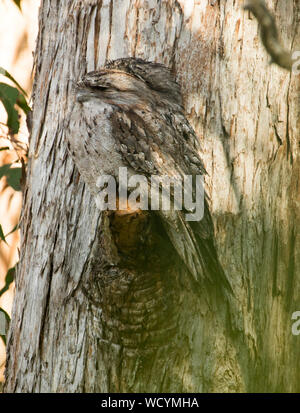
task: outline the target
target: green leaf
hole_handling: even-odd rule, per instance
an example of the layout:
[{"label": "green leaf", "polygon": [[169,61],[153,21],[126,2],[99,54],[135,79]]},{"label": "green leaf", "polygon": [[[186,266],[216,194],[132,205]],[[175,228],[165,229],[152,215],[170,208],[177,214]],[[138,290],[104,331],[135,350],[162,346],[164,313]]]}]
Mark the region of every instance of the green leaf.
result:
[{"label": "green leaf", "polygon": [[20,184],[22,173],[22,168],[20,167],[16,167],[18,168],[10,168],[9,172],[6,176],[8,185],[12,187],[15,191],[21,191],[21,184]]},{"label": "green leaf", "polygon": [[17,6],[21,11],[21,0],[13,0],[13,1]]},{"label": "green leaf", "polygon": [[4,287],[0,290],[0,297],[8,290],[11,284],[14,280],[15,276],[15,267],[14,267],[10,269],[9,269],[6,275],[5,279],[5,283]]},{"label": "green leaf", "polygon": [[30,110],[31,112],[31,108],[28,105],[24,96],[25,95],[19,94],[19,98],[18,96],[16,103],[24,112],[26,115]]},{"label": "green leaf", "polygon": [[21,182],[20,184],[22,173],[22,169],[21,167],[11,168],[11,164],[6,164],[1,167],[0,168],[0,179],[4,176],[6,176],[7,182],[7,184],[17,191],[21,191]]},{"label": "green leaf", "polygon": [[[4,294],[9,288],[9,287],[14,280],[15,276],[15,267],[14,267],[10,269],[9,269],[6,275],[5,281],[5,285],[0,292],[0,296]],[[10,317],[6,311],[2,308],[0,306],[0,318],[3,314],[6,320],[6,321],[8,327],[10,322]],[[0,336],[4,342],[5,345],[6,343],[6,335],[1,335],[0,333]]]},{"label": "green leaf", "polygon": [[[0,67],[0,74],[1,74],[9,79],[17,86],[24,96],[27,96],[27,93],[25,91],[20,85],[13,77],[9,72],[4,69],[5,68]],[[19,2],[20,4],[20,1]]]},{"label": "green leaf", "polygon": [[0,239],[6,243],[7,245],[7,243],[2,227],[2,225],[0,225]]},{"label": "green leaf", "polygon": [[[13,133],[17,133],[19,129],[19,116],[17,111],[14,106],[16,105],[20,107],[24,112],[26,114],[31,110],[27,103],[25,98],[23,94],[16,88],[5,83],[0,83],[0,98],[6,110],[8,117],[7,122],[7,126],[11,129]],[[0,72],[1,74],[1,70],[5,70],[2,68],[0,68]],[[25,93],[23,89],[20,90]]]},{"label": "green leaf", "polygon": [[[0,314],[1,312],[4,316],[6,320],[7,325],[9,326],[10,322],[10,318],[8,314],[4,309],[0,307]],[[0,335],[0,336],[6,346],[6,335]]]},{"label": "green leaf", "polygon": [[7,174],[10,168],[11,164],[4,164],[4,165],[0,167],[0,179]]},{"label": "green leaf", "polygon": [[19,229],[19,224],[20,223],[16,224],[10,232],[5,235],[5,237],[9,236],[10,235],[14,232]]},{"label": "green leaf", "polygon": [[19,96],[20,92],[15,88],[11,86],[4,83],[0,83],[0,99],[2,102],[4,106],[7,113],[8,118],[7,119],[7,123],[8,127],[12,130],[13,133],[18,133],[19,127],[19,116],[17,111],[14,107]]},{"label": "green leaf", "polygon": [[5,317],[7,322],[9,323],[10,321],[10,317],[8,313],[1,307],[0,308],[0,312],[2,312],[3,313]]},{"label": "green leaf", "polygon": [[0,338],[3,340],[5,347],[7,343],[6,342],[6,335],[0,335]]},{"label": "green leaf", "polygon": [[10,232],[4,235],[3,229],[1,224],[0,227],[0,240],[4,241],[8,246],[6,239],[7,235],[8,236],[18,229],[19,229],[19,222]]}]

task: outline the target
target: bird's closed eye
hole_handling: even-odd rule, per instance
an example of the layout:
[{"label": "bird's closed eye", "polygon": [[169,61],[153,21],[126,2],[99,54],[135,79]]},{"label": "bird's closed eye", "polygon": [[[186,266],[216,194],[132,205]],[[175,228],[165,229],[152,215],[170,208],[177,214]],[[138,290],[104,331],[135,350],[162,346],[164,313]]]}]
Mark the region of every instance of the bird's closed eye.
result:
[{"label": "bird's closed eye", "polygon": [[86,86],[91,88],[95,90],[103,90],[103,91],[107,89],[109,87],[107,86],[99,85],[95,84],[91,84],[90,82],[86,84]]}]

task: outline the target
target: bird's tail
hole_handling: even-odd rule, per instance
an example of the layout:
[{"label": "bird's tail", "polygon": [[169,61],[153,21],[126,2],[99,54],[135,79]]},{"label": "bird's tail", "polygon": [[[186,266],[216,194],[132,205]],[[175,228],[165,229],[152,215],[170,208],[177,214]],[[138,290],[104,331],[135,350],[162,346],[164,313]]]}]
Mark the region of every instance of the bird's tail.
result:
[{"label": "bird's tail", "polygon": [[233,292],[231,285],[220,263],[215,246],[212,223],[208,208],[205,208],[204,221],[185,221],[185,214],[181,211],[169,210],[171,211],[159,211],[166,231],[172,243],[178,254],[184,262],[192,275],[198,283],[209,282],[211,285],[231,293]]}]

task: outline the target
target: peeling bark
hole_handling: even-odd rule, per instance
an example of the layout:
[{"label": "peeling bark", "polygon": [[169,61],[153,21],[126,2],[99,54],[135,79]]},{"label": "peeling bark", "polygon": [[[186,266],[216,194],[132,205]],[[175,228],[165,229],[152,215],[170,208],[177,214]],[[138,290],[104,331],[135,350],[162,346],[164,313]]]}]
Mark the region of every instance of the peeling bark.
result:
[{"label": "peeling bark", "polygon": [[[300,339],[291,333],[291,314],[299,309],[299,149],[299,78],[268,64],[268,56],[258,39],[256,22],[248,18],[238,2],[231,0],[189,2],[172,0],[121,0],[57,1],[43,0],[40,12],[40,28],[36,51],[33,126],[30,144],[27,180],[23,204],[21,257],[16,280],[16,295],[9,339],[5,391],[10,392],[142,392],[254,392],[299,391]],[[182,85],[186,111],[202,143],[220,259],[226,272],[230,276],[237,300],[226,304],[224,298],[205,286],[199,292],[150,216],[140,223],[150,235],[144,240],[133,241],[133,245],[147,245],[147,254],[135,261],[122,257],[123,244],[114,233],[112,216],[100,216],[94,202],[77,173],[67,151],[64,123],[72,105],[70,83],[87,71],[101,67],[106,60],[130,55],[161,62],[170,67]],[[298,1],[270,1],[268,5],[280,19],[284,44],[295,51],[300,45],[300,37],[297,17],[300,11]],[[141,272],[138,263],[145,259],[148,267]]]}]

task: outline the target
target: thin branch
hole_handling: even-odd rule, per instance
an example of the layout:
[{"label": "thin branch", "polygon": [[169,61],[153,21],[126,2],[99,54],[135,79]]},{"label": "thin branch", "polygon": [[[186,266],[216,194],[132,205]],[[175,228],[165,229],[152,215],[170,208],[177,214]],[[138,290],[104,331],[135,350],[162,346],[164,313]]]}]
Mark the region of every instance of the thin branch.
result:
[{"label": "thin branch", "polygon": [[275,19],[268,9],[264,0],[248,0],[245,9],[251,11],[256,18],[260,26],[261,32],[261,38],[264,45],[267,51],[272,59],[272,63],[275,63],[281,67],[291,71],[292,69],[293,62],[291,53],[286,50],[281,43],[276,25]]}]

